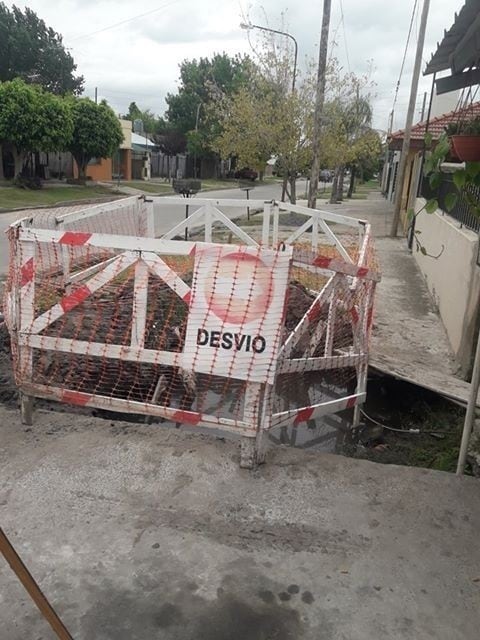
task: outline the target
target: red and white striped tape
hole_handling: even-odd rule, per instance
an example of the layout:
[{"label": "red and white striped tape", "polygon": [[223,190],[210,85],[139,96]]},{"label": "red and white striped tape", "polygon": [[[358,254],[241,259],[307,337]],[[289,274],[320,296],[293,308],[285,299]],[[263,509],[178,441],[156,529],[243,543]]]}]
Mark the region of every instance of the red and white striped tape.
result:
[{"label": "red and white striped tape", "polygon": [[291,426],[296,427],[310,420],[318,418],[322,416],[338,412],[355,407],[355,406],[364,402],[366,397],[366,393],[358,393],[347,397],[318,404],[275,414],[273,414],[270,428],[282,426]]},{"label": "red and white striped tape", "polygon": [[67,231],[63,233],[59,239],[57,243],[72,246],[82,246],[88,244],[93,234],[92,233]]},{"label": "red and white striped tape", "polygon": [[34,257],[29,257],[20,268],[20,286],[23,287],[33,281],[35,273],[34,264]]},{"label": "red and white striped tape", "polygon": [[294,263],[306,264],[317,268],[342,273],[353,277],[372,280],[379,282],[381,278],[379,273],[367,267],[348,263],[336,257],[331,257],[319,255],[314,252],[306,252],[305,249],[294,249],[293,254],[293,259]]},{"label": "red and white striped tape", "polygon": [[[95,403],[95,395],[71,390],[62,390],[59,400],[64,403],[85,407]],[[202,414],[197,412],[182,410],[178,410],[169,408],[169,419],[175,422],[197,426],[202,420]],[[111,398],[112,403],[115,403],[115,399]],[[119,402],[125,402],[125,400],[119,400]],[[148,405],[146,402],[145,404],[146,408]]]}]

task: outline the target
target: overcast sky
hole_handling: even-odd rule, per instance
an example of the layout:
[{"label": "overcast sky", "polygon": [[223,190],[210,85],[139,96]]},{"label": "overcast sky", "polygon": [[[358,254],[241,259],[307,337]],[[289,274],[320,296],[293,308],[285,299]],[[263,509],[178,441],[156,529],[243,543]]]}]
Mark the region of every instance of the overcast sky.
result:
[{"label": "overcast sky", "polygon": [[[63,35],[65,46],[70,48],[80,73],[85,76],[85,95],[93,97],[96,86],[100,98],[106,98],[116,111],[124,113],[133,99],[142,108],[149,108],[158,113],[163,113],[165,106],[164,98],[167,92],[175,92],[178,81],[178,66],[181,61],[225,51],[230,54],[250,51],[246,33],[238,25],[248,14],[252,22],[278,28],[281,24],[281,12],[286,11],[285,25],[298,40],[300,63],[307,56],[317,57],[323,1],[317,0],[144,0],[135,4],[129,0],[32,0],[28,3],[16,2],[19,7],[29,6],[50,26]],[[402,59],[414,0],[332,0],[331,37],[336,43],[334,52],[345,68],[362,74],[366,71],[371,59],[377,95],[374,104],[374,125],[386,130]],[[443,33],[453,23],[454,15],[464,4],[463,0],[431,0],[424,57],[428,61]],[[403,126],[408,99],[415,45],[420,19],[418,11],[400,88],[395,114],[394,129]],[[424,92],[430,89],[431,78],[421,78],[417,105],[420,110]]]}]

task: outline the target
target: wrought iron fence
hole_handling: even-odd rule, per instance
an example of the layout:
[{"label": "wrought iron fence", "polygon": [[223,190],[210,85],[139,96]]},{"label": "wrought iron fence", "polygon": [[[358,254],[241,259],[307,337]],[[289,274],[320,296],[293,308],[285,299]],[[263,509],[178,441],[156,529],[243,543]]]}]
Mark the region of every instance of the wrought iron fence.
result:
[{"label": "wrought iron fence", "polygon": [[[464,197],[460,196],[452,210],[448,211],[445,204],[445,199],[449,193],[458,193],[453,181],[453,174],[444,173],[439,187],[435,190],[431,188],[429,183],[428,178],[424,177],[422,181],[421,190],[422,197],[429,199],[433,198],[437,199],[440,209],[452,217],[460,223],[460,228],[464,227],[475,232],[480,232],[480,219],[475,213]],[[470,195],[474,198],[476,202],[480,202],[480,188],[469,186],[468,188]]]}]

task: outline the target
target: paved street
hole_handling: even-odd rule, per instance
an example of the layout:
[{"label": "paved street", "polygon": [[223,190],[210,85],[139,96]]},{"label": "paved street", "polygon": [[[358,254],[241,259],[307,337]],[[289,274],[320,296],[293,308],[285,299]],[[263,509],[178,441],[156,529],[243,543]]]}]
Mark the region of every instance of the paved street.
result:
[{"label": "paved street", "polygon": [[[155,226],[155,234],[158,236],[163,234],[180,222],[184,220],[186,211],[183,206],[164,207],[160,204],[156,207]],[[249,193],[250,200],[263,200],[280,199],[281,195],[281,184],[277,183],[271,183],[254,187]],[[237,187],[236,189],[229,189],[203,192],[198,194],[196,198],[225,199],[246,200],[246,193]],[[221,207],[223,213],[232,219],[246,214],[246,204],[245,209],[234,207]],[[198,208],[195,204],[195,196],[189,200],[189,215],[193,214]]]},{"label": "paved street", "polygon": [[[0,214],[0,277],[6,274],[8,269],[9,255],[8,243],[5,232],[9,225],[26,215],[32,216],[34,218],[39,215],[45,215],[46,209],[32,209],[27,212],[17,211]],[[156,217],[156,234],[164,233],[176,224],[184,219],[185,211],[184,207],[170,207],[161,211]],[[279,199],[281,195],[281,185],[277,183],[270,183],[256,186],[249,194],[251,199],[267,200],[272,199]],[[237,199],[241,200],[246,199],[246,193],[238,188],[203,192],[197,197]],[[244,213],[242,209],[232,208],[223,210],[229,217],[234,218]],[[305,188],[305,181],[299,181],[297,187],[299,195],[303,193]],[[69,208],[79,210],[90,206],[84,204]],[[196,209],[192,198],[190,212],[193,213]]]}]

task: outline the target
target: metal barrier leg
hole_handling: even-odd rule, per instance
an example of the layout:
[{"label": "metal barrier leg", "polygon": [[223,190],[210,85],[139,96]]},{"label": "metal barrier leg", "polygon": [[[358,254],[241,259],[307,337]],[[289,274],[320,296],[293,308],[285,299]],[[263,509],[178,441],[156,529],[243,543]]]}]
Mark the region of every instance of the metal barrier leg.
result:
[{"label": "metal barrier leg", "polygon": [[265,385],[257,383],[249,383],[246,389],[244,415],[244,421],[255,427],[255,432],[248,436],[244,435],[241,440],[240,468],[253,469],[264,462],[265,454],[263,444],[263,433],[264,427],[263,422],[265,414],[267,390],[265,389]]},{"label": "metal barrier leg", "polygon": [[240,466],[241,468],[250,469],[254,469],[258,463],[258,459],[257,438],[248,436],[242,436],[241,441]]},{"label": "metal barrier leg", "polygon": [[28,395],[21,392],[20,397],[21,418],[22,424],[30,426],[33,425],[34,397]]},{"label": "metal barrier leg", "polygon": [[0,527],[0,551],[3,555],[13,571],[28,593],[44,617],[60,640],[74,640],[43,593],[11,544],[2,529]]}]

